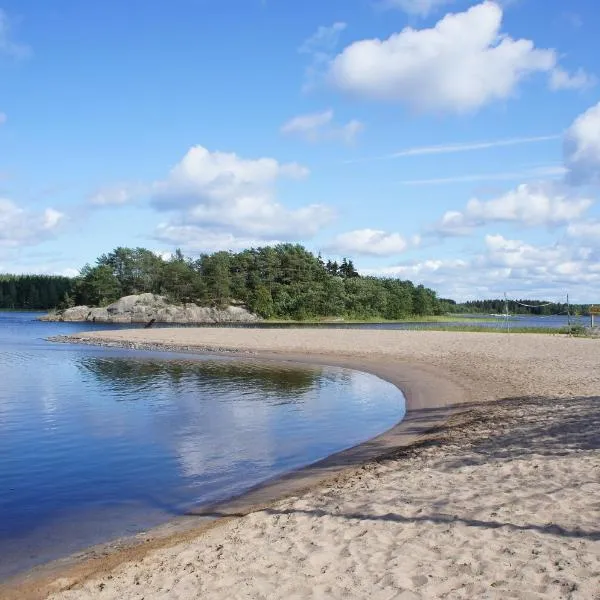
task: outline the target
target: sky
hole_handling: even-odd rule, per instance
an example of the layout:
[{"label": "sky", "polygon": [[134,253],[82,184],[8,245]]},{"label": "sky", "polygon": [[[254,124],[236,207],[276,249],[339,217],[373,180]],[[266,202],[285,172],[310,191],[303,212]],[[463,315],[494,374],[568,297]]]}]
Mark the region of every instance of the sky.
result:
[{"label": "sky", "polygon": [[86,2],[77,0],[0,0],[0,272],[73,274],[116,246],[145,247],[167,255],[179,247],[188,255],[289,242],[299,243],[327,258],[351,257],[361,273],[411,279],[458,301],[511,296],[587,303],[600,302],[600,37],[600,15],[596,0],[145,0]]}]

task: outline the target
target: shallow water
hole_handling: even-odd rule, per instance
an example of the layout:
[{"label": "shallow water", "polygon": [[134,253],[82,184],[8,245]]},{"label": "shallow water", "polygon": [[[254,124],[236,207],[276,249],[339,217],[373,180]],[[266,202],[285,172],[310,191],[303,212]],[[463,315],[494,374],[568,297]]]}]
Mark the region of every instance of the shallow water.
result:
[{"label": "shallow water", "polygon": [[229,498],[275,476],[296,469],[368,439],[390,428],[403,417],[404,399],[396,387],[369,374],[339,368],[295,367],[245,361],[227,357],[138,352],[45,342],[47,336],[103,327],[89,324],[39,323],[32,313],[0,312],[0,579],[30,567],[119,536],[138,532],[184,513],[188,508]]}]

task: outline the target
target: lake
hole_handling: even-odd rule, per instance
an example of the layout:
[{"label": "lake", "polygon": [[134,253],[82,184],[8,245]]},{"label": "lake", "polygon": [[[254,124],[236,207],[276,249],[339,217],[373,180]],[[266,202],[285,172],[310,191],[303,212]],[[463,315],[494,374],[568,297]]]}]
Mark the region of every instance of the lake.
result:
[{"label": "lake", "polygon": [[141,352],[46,342],[46,336],[117,327],[77,323],[44,323],[35,321],[36,313],[0,312],[0,579],[45,562],[124,535],[130,535],[165,522],[195,507],[233,497],[260,483],[372,438],[396,424],[404,415],[404,398],[396,387],[372,375],[345,369],[271,364],[220,356]]}]

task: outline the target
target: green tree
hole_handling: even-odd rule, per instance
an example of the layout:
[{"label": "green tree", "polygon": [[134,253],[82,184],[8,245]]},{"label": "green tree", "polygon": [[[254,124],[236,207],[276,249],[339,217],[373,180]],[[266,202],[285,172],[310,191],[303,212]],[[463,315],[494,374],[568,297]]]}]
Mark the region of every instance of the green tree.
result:
[{"label": "green tree", "polygon": [[275,307],[271,293],[267,287],[263,285],[260,285],[251,293],[248,305],[250,310],[264,318],[272,318],[275,314]]},{"label": "green tree", "polygon": [[194,270],[192,265],[184,259],[182,255],[175,254],[173,258],[162,265],[160,287],[160,291],[172,301],[178,303],[193,303],[204,304],[207,299],[207,293],[206,286],[199,273]]},{"label": "green tree", "polygon": [[434,314],[435,304],[435,296],[433,292],[422,285],[418,285],[414,290],[413,299],[414,314],[421,316],[430,315]]},{"label": "green tree", "polygon": [[231,299],[230,274],[230,253],[222,251],[209,255],[203,255],[201,258],[201,273],[203,278],[206,282],[208,300],[214,305],[221,308],[227,305]]}]

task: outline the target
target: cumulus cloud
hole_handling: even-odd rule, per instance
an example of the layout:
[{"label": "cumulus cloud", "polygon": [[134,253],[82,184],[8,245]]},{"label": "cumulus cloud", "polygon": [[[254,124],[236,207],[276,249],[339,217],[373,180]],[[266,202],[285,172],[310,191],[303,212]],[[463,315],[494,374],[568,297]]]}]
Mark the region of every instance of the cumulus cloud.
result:
[{"label": "cumulus cloud", "polygon": [[515,189],[495,199],[484,201],[474,198],[469,201],[463,211],[447,211],[434,228],[436,232],[445,235],[468,235],[474,228],[497,222],[512,223],[528,227],[543,226],[548,227],[567,224],[580,218],[592,204],[592,200],[585,198],[573,198],[558,186],[550,184],[521,184]]},{"label": "cumulus cloud", "polygon": [[147,191],[147,187],[141,184],[134,184],[124,183],[102,188],[89,196],[88,203],[93,206],[100,207],[110,207],[121,206],[135,202],[143,193]]},{"label": "cumulus cloud", "polygon": [[559,67],[557,67],[551,72],[549,85],[551,89],[555,91],[560,90],[579,90],[588,88],[594,86],[596,83],[596,78],[590,75],[580,68],[573,74],[568,73],[567,71]]},{"label": "cumulus cloud", "polygon": [[580,242],[584,242],[595,246],[600,247],[600,220],[594,219],[570,224],[567,229],[567,236],[577,239]]},{"label": "cumulus cloud", "polygon": [[201,146],[195,146],[189,150],[180,163],[173,168],[165,181],[154,183],[152,191],[152,203],[158,210],[175,212],[177,216],[169,225],[192,225],[228,233],[240,237],[250,237],[256,239],[296,239],[313,235],[322,227],[331,221],[334,215],[332,209],[322,204],[312,204],[297,208],[287,208],[276,199],[275,184],[281,178],[301,179],[308,175],[308,170],[297,163],[281,164],[273,158],[245,159],[233,153],[212,152]]},{"label": "cumulus cloud", "polygon": [[493,101],[506,99],[514,94],[520,82],[536,72],[549,73],[555,68],[557,60],[556,53],[550,49],[537,49],[531,40],[523,39],[516,40],[501,32],[503,12],[496,2],[486,1],[462,13],[448,14],[432,28],[419,30],[408,27],[384,40],[370,39],[355,42],[347,47],[330,62],[329,77],[332,84],[343,91],[378,100],[399,101],[421,111],[467,112],[475,110]]},{"label": "cumulus cloud", "polygon": [[584,303],[589,300],[590,287],[600,285],[600,265],[598,252],[588,247],[563,244],[542,245],[538,246],[519,240],[506,238],[501,235],[486,235],[483,249],[466,258],[446,258],[407,262],[372,271],[376,274],[410,279],[438,290],[441,296],[450,297],[460,300],[500,297],[505,291],[514,296],[540,298],[561,299],[568,290],[573,300]]},{"label": "cumulus cloud", "polygon": [[15,253],[15,250],[9,250],[0,252],[0,273],[24,274],[47,275],[57,275],[67,277],[76,277],[81,270],[71,267],[58,266],[54,261],[48,262],[36,262],[35,260],[22,262],[22,252]]},{"label": "cumulus cloud", "polygon": [[53,236],[66,219],[64,214],[52,208],[47,208],[40,212],[31,211],[20,207],[9,199],[0,198],[0,246],[9,247],[17,247],[38,244]]},{"label": "cumulus cloud", "polygon": [[17,59],[28,57],[31,53],[31,48],[24,44],[15,42],[12,38],[11,24],[8,15],[4,10],[0,8],[0,55],[4,55]]},{"label": "cumulus cloud", "polygon": [[575,185],[600,184],[600,102],[578,117],[566,132],[564,144],[564,157],[565,165],[569,171],[567,181]]},{"label": "cumulus cloud", "polygon": [[549,247],[537,247],[526,243],[521,240],[508,239],[501,235],[485,235],[485,244],[488,252],[487,259],[487,263],[499,267],[517,268],[536,267],[544,266],[560,259],[565,253],[565,248],[556,245]]},{"label": "cumulus cloud", "polygon": [[485,239],[487,254],[484,259],[483,265],[507,269],[511,278],[527,281],[536,284],[553,283],[561,285],[579,285],[583,283],[589,284],[600,282],[600,267],[597,263],[597,256],[590,248],[560,244],[537,246],[518,240],[507,239],[500,235],[488,235]]},{"label": "cumulus cloud", "polygon": [[279,240],[268,240],[243,237],[237,237],[230,233],[217,231],[194,225],[178,225],[163,223],[158,226],[155,232],[155,239],[170,245],[175,245],[189,252],[195,252],[236,251],[252,247],[264,246],[278,244]]},{"label": "cumulus cloud", "polygon": [[460,259],[426,259],[421,261],[408,262],[389,267],[367,270],[364,272],[370,274],[412,279],[418,282],[428,280],[432,280],[432,275],[440,273],[447,277],[451,272],[460,272],[467,268],[469,264],[468,260]]},{"label": "cumulus cloud", "polygon": [[347,232],[337,235],[328,246],[327,250],[334,253],[352,255],[357,254],[379,256],[388,256],[400,253],[407,249],[410,243],[417,245],[419,241],[416,237],[410,242],[398,233],[392,233],[381,230],[367,229],[360,229]]},{"label": "cumulus cloud", "polygon": [[281,128],[281,132],[286,135],[295,135],[309,142],[332,141],[341,141],[347,144],[351,144],[355,141],[356,137],[364,128],[363,124],[357,120],[352,120],[342,125],[338,125],[333,122],[334,116],[334,111],[330,109],[325,111],[297,116],[286,122]]},{"label": "cumulus cloud", "polygon": [[384,0],[381,5],[385,8],[392,9],[399,9],[410,15],[424,18],[437,9],[452,3],[455,0]]}]

